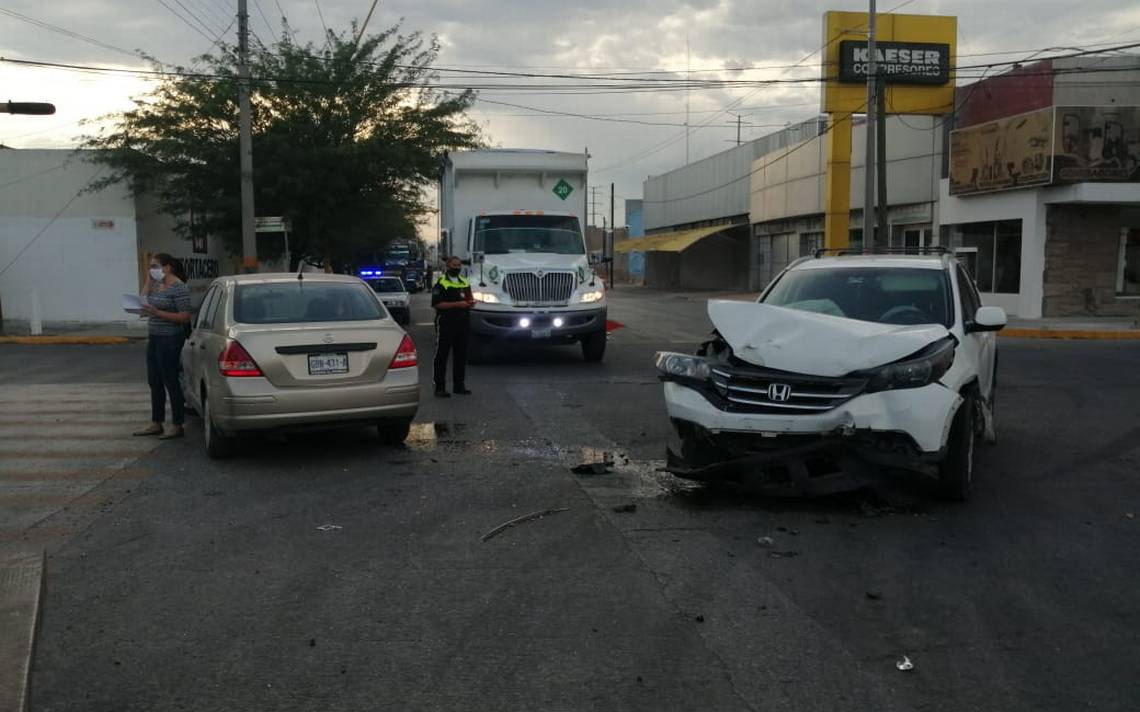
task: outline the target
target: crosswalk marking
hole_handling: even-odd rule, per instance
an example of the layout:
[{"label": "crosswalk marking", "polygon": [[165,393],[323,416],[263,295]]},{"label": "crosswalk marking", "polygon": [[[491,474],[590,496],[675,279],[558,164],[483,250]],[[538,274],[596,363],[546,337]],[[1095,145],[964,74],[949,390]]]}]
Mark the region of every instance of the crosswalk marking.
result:
[{"label": "crosswalk marking", "polygon": [[132,432],[149,422],[149,390],[145,384],[70,384],[66,385],[5,385],[0,391],[0,554],[34,547],[49,547],[60,543],[73,533],[67,526],[56,525],[60,511],[98,507],[101,498],[90,494],[109,479],[139,479],[150,474],[138,461],[161,444],[157,439],[134,437]]}]

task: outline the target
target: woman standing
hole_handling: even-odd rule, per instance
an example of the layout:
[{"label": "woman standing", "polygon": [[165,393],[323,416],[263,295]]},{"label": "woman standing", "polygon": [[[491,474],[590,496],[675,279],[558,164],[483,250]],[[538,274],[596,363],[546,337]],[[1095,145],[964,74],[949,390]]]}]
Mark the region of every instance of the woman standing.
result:
[{"label": "woman standing", "polygon": [[[158,435],[160,440],[184,436],[184,398],[180,382],[180,355],[185,337],[185,328],[191,321],[190,294],[180,262],[167,253],[158,253],[151,258],[149,269],[150,279],[141,294],[144,301],[142,312],[149,317],[149,335],[147,351],[147,373],[152,405],[152,422],[150,426],[133,434],[139,436]],[[172,427],[164,432],[165,410],[167,394],[170,398]]]}]

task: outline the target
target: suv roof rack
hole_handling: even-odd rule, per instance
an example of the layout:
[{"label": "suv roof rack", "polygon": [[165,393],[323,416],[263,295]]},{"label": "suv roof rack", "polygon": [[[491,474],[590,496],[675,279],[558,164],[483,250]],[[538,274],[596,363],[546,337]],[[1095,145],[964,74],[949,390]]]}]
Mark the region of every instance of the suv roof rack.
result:
[{"label": "suv roof rack", "polygon": [[829,254],[837,256],[864,255],[946,255],[953,254],[952,250],[944,246],[885,248],[874,248],[869,250],[857,249],[848,247],[842,248],[819,248],[814,251],[814,258],[818,259]]}]

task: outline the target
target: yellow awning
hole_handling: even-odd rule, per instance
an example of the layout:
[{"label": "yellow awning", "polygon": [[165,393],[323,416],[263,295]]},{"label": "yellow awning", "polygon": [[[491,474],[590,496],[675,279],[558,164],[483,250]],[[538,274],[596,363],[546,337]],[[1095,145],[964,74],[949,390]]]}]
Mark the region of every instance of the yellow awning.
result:
[{"label": "yellow awning", "polygon": [[681,252],[702,239],[737,226],[733,225],[721,225],[678,231],[631,239],[615,244],[614,249],[615,253],[625,253],[639,251]]}]

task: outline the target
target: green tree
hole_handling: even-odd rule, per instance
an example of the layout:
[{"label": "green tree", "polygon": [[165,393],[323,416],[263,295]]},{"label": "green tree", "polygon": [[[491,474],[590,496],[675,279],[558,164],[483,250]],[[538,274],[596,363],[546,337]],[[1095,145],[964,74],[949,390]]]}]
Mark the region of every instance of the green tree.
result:
[{"label": "green tree", "polygon": [[[419,33],[401,34],[399,24],[356,44],[353,32],[329,32],[324,46],[294,44],[287,31],[275,45],[251,50],[255,203],[259,215],[283,215],[291,221],[290,246],[294,254],[342,263],[382,247],[390,238],[414,236],[416,221],[431,209],[424,199],[424,189],[438,179],[438,158],[442,151],[479,146],[478,128],[464,114],[474,101],[474,92],[450,93],[434,89],[432,64],[440,52],[438,42]],[[84,138],[83,147],[96,150],[96,160],[110,168],[92,190],[125,181],[134,193],[148,191],[156,195],[163,210],[173,216],[183,238],[203,233],[222,236],[230,253],[241,254],[237,53],[231,48],[198,58],[196,71],[181,68],[164,76],[150,93],[134,100],[134,108],[112,116],[114,128]]]}]

